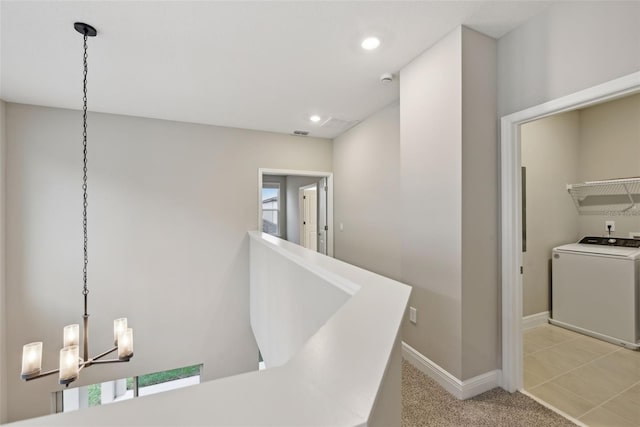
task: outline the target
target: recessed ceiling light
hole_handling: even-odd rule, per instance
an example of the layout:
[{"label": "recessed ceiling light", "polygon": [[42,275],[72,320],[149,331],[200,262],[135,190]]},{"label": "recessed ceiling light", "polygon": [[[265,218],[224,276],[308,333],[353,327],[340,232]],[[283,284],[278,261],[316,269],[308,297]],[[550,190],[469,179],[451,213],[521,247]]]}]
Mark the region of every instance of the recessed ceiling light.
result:
[{"label": "recessed ceiling light", "polygon": [[321,119],[321,117],[317,115],[313,115],[309,117],[309,119],[310,121],[316,123],[320,121]]},{"label": "recessed ceiling light", "polygon": [[361,47],[366,50],[373,50],[379,47],[380,43],[379,39],[375,37],[369,37],[365,39],[361,42]]}]

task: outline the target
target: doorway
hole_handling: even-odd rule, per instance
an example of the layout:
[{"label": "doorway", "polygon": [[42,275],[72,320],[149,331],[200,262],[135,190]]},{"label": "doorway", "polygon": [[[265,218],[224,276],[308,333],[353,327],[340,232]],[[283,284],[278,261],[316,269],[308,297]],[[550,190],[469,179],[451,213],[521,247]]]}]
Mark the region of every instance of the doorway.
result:
[{"label": "doorway", "polygon": [[[557,114],[523,124],[520,128],[521,162],[526,174],[522,184],[523,214],[523,272],[522,276],[523,308],[523,390],[586,425],[640,425],[640,353],[632,351],[638,339],[637,299],[633,277],[620,276],[636,262],[640,241],[630,236],[640,229],[640,207],[636,208],[635,202],[640,203],[640,179],[633,179],[640,175],[640,93]],[[609,238],[623,246],[609,247]],[[575,245],[585,237],[587,243]]]},{"label": "doorway", "polygon": [[[258,191],[259,195],[258,212],[258,230],[329,256],[333,256],[333,174],[328,172],[273,169],[259,168],[258,173]],[[278,221],[278,226],[274,228],[273,221]],[[277,195],[274,188],[277,182],[278,190]]]},{"label": "doorway", "polygon": [[526,123],[559,113],[575,110],[636,93],[640,92],[640,72],[638,72],[519,112],[501,118],[501,219],[502,317],[502,374],[501,387],[511,392],[523,389],[523,359],[522,306],[523,302],[522,287],[522,268],[523,264],[522,249],[523,244],[521,162],[521,126]]}]

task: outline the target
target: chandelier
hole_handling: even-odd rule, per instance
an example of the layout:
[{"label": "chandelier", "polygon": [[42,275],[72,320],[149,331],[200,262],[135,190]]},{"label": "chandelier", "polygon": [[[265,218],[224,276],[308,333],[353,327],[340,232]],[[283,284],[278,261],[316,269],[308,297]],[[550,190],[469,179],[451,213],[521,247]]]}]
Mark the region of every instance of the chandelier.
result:
[{"label": "chandelier", "polygon": [[[84,247],[83,286],[84,309],[83,322],[83,358],[79,353],[80,343],[79,324],[66,325],[63,330],[63,346],[60,352],[59,369],[41,372],[43,342],[33,342],[23,346],[21,378],[27,381],[59,373],[59,383],[66,386],[77,379],[81,370],[96,364],[127,362],[133,357],[133,330],[127,326],[127,318],[114,319],[114,346],[107,350],[93,357],[89,357],[89,347],[88,336],[89,324],[87,275],[88,255],[87,222],[87,82],[87,38],[97,36],[96,28],[84,23],[76,22],[73,27],[84,37],[83,76],[83,217]],[[102,358],[116,351],[118,358],[108,359]]]}]

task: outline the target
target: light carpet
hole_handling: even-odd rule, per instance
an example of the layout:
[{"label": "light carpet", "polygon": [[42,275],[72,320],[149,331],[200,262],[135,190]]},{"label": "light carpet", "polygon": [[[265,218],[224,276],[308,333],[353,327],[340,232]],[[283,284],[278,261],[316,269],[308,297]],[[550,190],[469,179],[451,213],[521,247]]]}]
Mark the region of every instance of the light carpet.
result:
[{"label": "light carpet", "polygon": [[435,382],[408,362],[403,360],[402,373],[402,427],[436,426],[441,427],[481,426],[497,426],[514,427],[518,426],[571,427],[575,426],[572,422],[564,418],[528,397],[518,392],[512,394],[498,388],[489,391],[470,399],[462,401],[455,398]]}]

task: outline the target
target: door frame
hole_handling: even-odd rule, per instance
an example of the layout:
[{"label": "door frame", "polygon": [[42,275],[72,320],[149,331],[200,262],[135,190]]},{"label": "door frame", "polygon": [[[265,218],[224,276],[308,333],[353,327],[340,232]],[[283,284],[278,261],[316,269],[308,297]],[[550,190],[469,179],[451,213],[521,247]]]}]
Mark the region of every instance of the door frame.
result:
[{"label": "door frame", "polygon": [[258,185],[257,189],[258,195],[258,205],[257,230],[262,232],[262,205],[260,202],[261,198],[262,180],[263,175],[280,175],[311,176],[320,178],[327,177],[327,223],[328,227],[327,238],[327,255],[333,258],[334,250],[334,227],[333,204],[334,197],[333,178],[333,173],[324,171],[291,170],[286,169],[258,168]]},{"label": "door frame", "polygon": [[[318,182],[304,186],[298,188],[298,195],[299,221],[299,231],[300,241],[301,246],[304,246],[303,242],[306,237],[303,237],[304,233],[304,209],[303,196],[304,190],[311,189],[309,188],[315,187],[317,193],[316,193],[319,198],[319,187]],[[317,212],[317,208],[316,210],[316,225],[318,228],[318,223]],[[317,244],[316,245],[316,251],[318,251]]]},{"label": "door frame", "polygon": [[521,155],[520,126],[525,123],[548,116],[578,109],[640,92],[640,72],[636,72],[578,92],[511,114],[501,118],[501,171],[500,175],[501,195],[501,252],[502,336],[502,369],[500,386],[511,393],[523,388],[522,317],[522,278],[521,271],[522,263],[521,170]]}]

